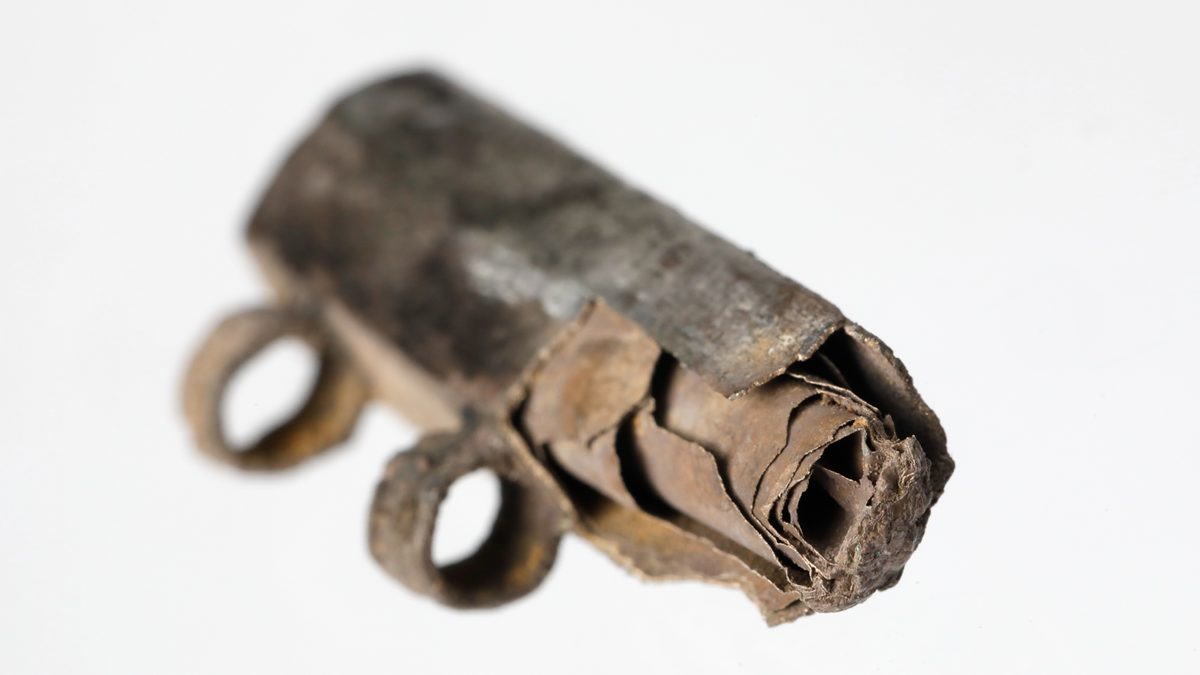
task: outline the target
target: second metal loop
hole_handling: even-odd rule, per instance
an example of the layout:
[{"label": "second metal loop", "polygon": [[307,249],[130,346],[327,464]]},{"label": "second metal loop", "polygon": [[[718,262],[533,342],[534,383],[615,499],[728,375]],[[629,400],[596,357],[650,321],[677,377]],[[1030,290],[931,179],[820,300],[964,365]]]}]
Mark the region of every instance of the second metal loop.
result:
[{"label": "second metal loop", "polygon": [[[373,556],[392,575],[414,591],[433,598],[446,605],[463,608],[479,608],[500,605],[524,595],[540,585],[553,564],[561,536],[571,524],[556,496],[530,473],[498,429],[486,425],[469,428],[460,433],[428,436],[411,449],[394,457],[376,492],[370,520],[370,539]],[[432,541],[438,510],[455,480],[479,468],[491,469],[501,481],[501,505],[490,535],[474,554],[459,562],[440,568],[432,560]]]}]

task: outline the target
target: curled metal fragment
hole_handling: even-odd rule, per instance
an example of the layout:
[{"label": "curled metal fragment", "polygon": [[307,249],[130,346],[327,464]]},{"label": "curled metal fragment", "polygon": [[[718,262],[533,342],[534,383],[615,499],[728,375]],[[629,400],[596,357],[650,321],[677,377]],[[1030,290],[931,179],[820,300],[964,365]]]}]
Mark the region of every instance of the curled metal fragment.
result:
[{"label": "curled metal fragment", "polygon": [[[844,378],[833,362],[820,358],[816,370],[805,363],[731,401],[717,393],[698,376],[658,350],[646,334],[602,304],[597,304],[572,336],[532,379],[530,398],[522,419],[530,440],[549,449],[549,462],[580,485],[565,480],[569,494],[593,490],[601,497],[667,521],[742,562],[773,583],[778,593],[817,611],[836,611],[857,604],[876,590],[893,585],[921,537],[934,494],[930,462],[915,438],[899,439],[890,420],[844,386]],[[585,392],[606,392],[603,406],[593,404]]]},{"label": "curled metal fragment", "polygon": [[[698,579],[741,588],[772,625],[817,611],[843,610],[897,581],[953,468],[940,425],[891,351],[825,300],[554,141],[433,74],[419,73],[381,81],[341,100],[284,164],[250,222],[249,244],[276,297],[271,306],[234,315],[215,328],[194,358],[185,383],[185,410],[199,446],[212,457],[244,469],[283,469],[347,439],[364,404],[372,398],[387,402],[426,431],[426,438],[393,460],[378,487],[370,521],[371,551],[384,568],[415,591],[456,607],[492,607],[535,589],[550,568],[561,534],[571,529],[644,578]],[[232,449],[221,431],[220,401],[231,374],[271,341],[288,334],[302,337],[321,354],[321,373],[306,406],[248,450]],[[481,467],[502,478],[502,505],[491,535],[473,556],[440,569],[428,555],[438,507],[455,479]]]}]

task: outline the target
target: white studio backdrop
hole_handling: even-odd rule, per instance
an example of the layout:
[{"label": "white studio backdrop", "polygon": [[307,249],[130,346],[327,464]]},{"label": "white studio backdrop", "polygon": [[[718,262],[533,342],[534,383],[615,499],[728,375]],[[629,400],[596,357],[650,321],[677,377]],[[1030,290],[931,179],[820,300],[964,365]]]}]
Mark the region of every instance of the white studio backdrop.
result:
[{"label": "white studio backdrop", "polygon": [[[6,3],[0,10],[0,652],[2,673],[789,672],[1195,672],[1197,660],[1197,452],[1200,208],[1200,6],[1193,2],[818,3],[812,2],[113,2]],[[348,446],[283,476],[240,476],[198,456],[178,412],[181,371],[197,340],[221,313],[266,297],[240,236],[245,219],[281,159],[335,97],[375,77],[424,64],[445,70],[836,303],[895,349],[944,423],[958,468],[901,583],[853,610],[768,629],[740,592],[693,583],[643,584],[576,537],[566,539],[554,572],[533,596],[493,612],[453,612],[410,594],[378,569],[366,550],[366,510],[385,461],[415,440],[415,431],[384,408],[372,408]],[[279,350],[235,394],[234,415],[253,419],[270,400],[279,406],[303,384],[304,352]],[[458,523],[493,506],[479,489],[454,502]]]}]

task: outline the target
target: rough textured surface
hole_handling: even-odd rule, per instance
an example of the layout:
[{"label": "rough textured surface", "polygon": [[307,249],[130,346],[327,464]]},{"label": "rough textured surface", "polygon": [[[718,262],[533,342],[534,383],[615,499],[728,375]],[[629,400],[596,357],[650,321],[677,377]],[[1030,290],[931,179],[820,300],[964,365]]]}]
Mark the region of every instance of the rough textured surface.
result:
[{"label": "rough textured surface", "polygon": [[[432,434],[393,462],[379,488],[371,521],[372,551],[387,570],[415,590],[455,606],[491,606],[528,592],[544,577],[562,529],[570,527],[646,578],[689,578],[736,586],[754,600],[770,623],[848,607],[897,580],[953,467],[938,420],[920,398],[903,366],[879,340],[843,317],[833,305],[538,132],[434,75],[421,73],[380,82],[341,100],[285,163],[250,223],[249,242],[280,306],[229,319],[203,345],[189,372],[184,403],[200,445],[212,455],[243,468],[283,468],[342,441],[368,395],[387,401]],[[324,369],[308,406],[248,453],[229,448],[220,433],[219,401],[228,376],[265,344],[282,334],[303,334],[321,351]],[[469,560],[439,570],[428,558],[428,542],[444,492],[458,476],[482,466],[502,477],[504,502],[491,539]]]},{"label": "rough textured surface", "polygon": [[[291,467],[349,438],[364,405],[369,399],[369,390],[360,370],[351,363],[317,318],[306,312],[268,308],[248,310],[229,316],[216,327],[194,358],[185,379],[184,412],[192,426],[199,448],[213,458],[245,470],[277,470]],[[307,401],[292,419],[280,424],[248,448],[235,450],[227,440],[220,413],[222,399],[228,383],[237,370],[271,343],[285,336],[299,337],[320,353],[320,368],[317,380]]]},{"label": "rough textured surface", "polygon": [[[527,463],[526,456],[500,426],[470,422],[461,433],[428,435],[416,447],[395,457],[389,464],[375,495],[370,521],[371,553],[388,572],[417,592],[454,607],[490,607],[516,599],[537,587],[553,565],[561,534],[571,528],[571,511],[560,502],[556,493],[539,480],[543,470]],[[481,467],[492,470],[501,480],[501,507],[491,533],[477,551],[465,559],[439,569],[432,560],[432,539],[438,508],[455,480]]]},{"label": "rough textured surface", "polygon": [[[875,591],[894,584],[921,537],[933,498],[942,486],[933,484],[930,462],[915,438],[898,439],[891,421],[846,388],[838,367],[823,356],[795,366],[783,375],[731,401],[712,390],[700,377],[663,355],[654,363],[654,342],[636,326],[600,304],[532,379],[532,392],[522,420],[532,441],[547,447],[558,470],[597,493],[593,499],[581,499],[582,485],[575,488],[585,520],[603,499],[652,516],[709,543],[714,550],[706,558],[724,555],[740,561],[722,573],[724,578],[760,576],[784,596],[817,611],[836,611],[858,604]],[[579,392],[613,392],[612,378],[628,384],[619,396],[605,395],[603,407],[589,401]],[[677,571],[697,565],[691,573],[699,577],[710,563],[685,556],[671,561]],[[769,617],[779,602],[774,596],[750,594]],[[647,520],[625,520],[623,538],[646,525]],[[596,419],[590,411],[605,411],[599,425],[579,423]]]},{"label": "rough textured surface", "polygon": [[471,404],[479,406],[515,382],[538,350],[594,296],[641,326],[656,342],[725,395],[741,392],[781,371],[799,356],[808,354],[844,320],[833,305],[541,134],[433,76],[417,75],[379,83],[341,102],[289,160],[252,221],[250,239],[314,288],[337,296],[432,373],[455,382]]}]

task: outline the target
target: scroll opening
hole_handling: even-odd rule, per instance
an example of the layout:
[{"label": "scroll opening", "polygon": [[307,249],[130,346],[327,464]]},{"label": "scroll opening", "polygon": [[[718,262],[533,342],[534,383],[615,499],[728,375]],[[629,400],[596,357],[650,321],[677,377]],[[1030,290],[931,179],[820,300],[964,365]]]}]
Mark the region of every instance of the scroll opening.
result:
[{"label": "scroll opening", "polygon": [[806,489],[801,493],[796,507],[797,527],[805,540],[819,552],[827,557],[838,550],[854,522],[854,515],[847,510],[817,481],[810,481]]},{"label": "scroll opening", "polygon": [[812,373],[844,388],[878,410],[881,417],[891,419],[898,438],[915,437],[928,457],[935,487],[933,492],[938,495],[955,467],[947,452],[945,435],[936,417],[915,392],[904,368],[877,339],[855,324],[849,324],[833,332],[809,358],[792,365],[788,371],[795,374]]},{"label": "scroll opening", "polygon": [[855,481],[861,480],[863,476],[863,466],[866,454],[862,433],[853,433],[831,443],[823,450],[821,458],[815,464]]}]

